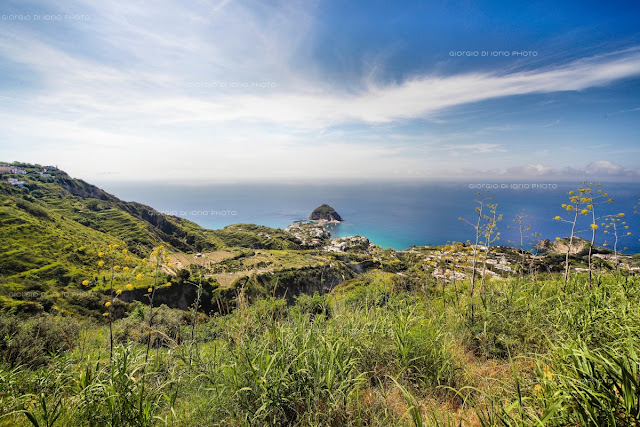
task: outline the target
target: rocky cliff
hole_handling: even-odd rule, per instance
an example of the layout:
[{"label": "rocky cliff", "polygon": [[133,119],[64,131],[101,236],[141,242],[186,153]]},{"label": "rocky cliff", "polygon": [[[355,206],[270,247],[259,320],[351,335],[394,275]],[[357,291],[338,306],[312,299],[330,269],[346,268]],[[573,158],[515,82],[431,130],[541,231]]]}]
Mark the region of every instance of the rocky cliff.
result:
[{"label": "rocky cliff", "polygon": [[323,204],[315,209],[309,216],[309,220],[316,221],[320,220],[333,221],[343,221],[340,215],[336,212],[334,208],[333,208],[327,204]]}]

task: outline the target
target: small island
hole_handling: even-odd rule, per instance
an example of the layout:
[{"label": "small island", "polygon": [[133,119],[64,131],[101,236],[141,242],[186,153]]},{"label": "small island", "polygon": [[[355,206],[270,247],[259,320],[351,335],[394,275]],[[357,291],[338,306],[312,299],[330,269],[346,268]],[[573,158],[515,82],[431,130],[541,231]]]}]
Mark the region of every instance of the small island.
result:
[{"label": "small island", "polygon": [[334,208],[327,204],[324,204],[313,210],[308,219],[312,221],[342,222],[343,220],[340,215],[336,212]]}]

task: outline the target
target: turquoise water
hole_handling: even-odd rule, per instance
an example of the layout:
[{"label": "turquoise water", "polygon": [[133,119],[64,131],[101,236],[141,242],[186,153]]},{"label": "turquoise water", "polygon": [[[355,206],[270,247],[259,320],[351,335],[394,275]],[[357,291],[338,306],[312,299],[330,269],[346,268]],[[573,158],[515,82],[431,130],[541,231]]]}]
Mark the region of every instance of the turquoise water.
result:
[{"label": "turquoise water", "polygon": [[[482,183],[458,182],[430,182],[422,183],[317,184],[240,184],[193,186],[147,184],[102,184],[103,188],[124,200],[141,202],[165,213],[180,216],[212,229],[235,223],[252,223],[283,228],[295,220],[305,219],[314,208],[324,203],[330,204],[346,220],[332,231],[333,236],[363,235],[379,246],[402,250],[413,245],[443,244],[449,241],[465,241],[474,239],[473,228],[457,219],[462,216],[472,221],[474,214],[474,201]],[[501,245],[520,239],[514,229],[506,229],[519,210],[525,209],[533,232],[541,233],[541,238],[565,237],[570,231],[568,225],[552,220],[557,215],[564,215],[560,204],[567,202],[567,192],[578,184],[545,182],[524,183],[491,183],[490,196],[494,197],[503,219],[499,225],[502,236]],[[628,246],[628,252],[640,252],[640,215],[632,215],[640,197],[640,185],[636,183],[607,183],[602,186],[616,200],[610,204],[597,205],[596,209],[601,215],[623,212],[633,235],[620,240],[619,247]],[[605,235],[600,233],[596,243],[603,243]]]}]

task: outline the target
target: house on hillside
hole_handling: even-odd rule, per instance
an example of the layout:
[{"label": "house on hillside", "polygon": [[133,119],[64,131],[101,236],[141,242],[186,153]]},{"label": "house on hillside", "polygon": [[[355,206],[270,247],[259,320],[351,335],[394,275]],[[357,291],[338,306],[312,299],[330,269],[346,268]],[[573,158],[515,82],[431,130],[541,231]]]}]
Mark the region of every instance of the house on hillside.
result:
[{"label": "house on hillside", "polygon": [[22,175],[26,175],[27,172],[24,170],[17,167],[10,167],[9,172],[9,173],[14,174]]},{"label": "house on hillside", "polygon": [[13,186],[22,187],[24,186],[25,182],[26,181],[19,181],[15,178],[9,178],[8,177],[7,182]]}]

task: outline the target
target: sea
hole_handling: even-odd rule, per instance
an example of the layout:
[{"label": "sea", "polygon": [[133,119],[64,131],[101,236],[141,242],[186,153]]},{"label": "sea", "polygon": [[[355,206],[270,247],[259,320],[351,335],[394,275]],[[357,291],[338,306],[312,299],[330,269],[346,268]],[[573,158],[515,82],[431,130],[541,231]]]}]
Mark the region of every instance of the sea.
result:
[{"label": "sea", "polygon": [[[568,214],[560,205],[568,202],[568,192],[576,189],[579,184],[572,182],[498,182],[434,181],[428,182],[306,183],[271,183],[199,184],[106,182],[99,186],[123,200],[143,203],[163,213],[188,219],[206,228],[217,229],[235,223],[252,223],[283,229],[296,220],[306,219],[315,207],[325,203],[331,205],[345,221],[330,230],[333,237],[359,235],[382,247],[400,250],[423,245],[440,245],[455,241],[462,242],[475,240],[474,228],[459,217],[474,223],[477,218],[475,201],[482,197],[493,198],[490,202],[497,204],[497,213],[503,215],[497,229],[501,234],[498,244],[519,247],[520,238],[515,217],[524,210],[523,224],[531,227],[524,247],[530,248],[541,239],[552,239],[570,236],[571,225],[554,219],[557,215],[568,219]],[[601,187],[615,201],[596,204],[596,217],[624,213],[622,220],[628,228],[619,233],[618,250],[627,253],[640,253],[640,214],[634,214],[640,204],[640,183],[603,183]],[[596,244],[604,244],[613,247],[614,233],[605,234],[602,225],[597,231]],[[586,230],[577,235],[590,240],[588,217],[583,216],[576,230]]]}]

